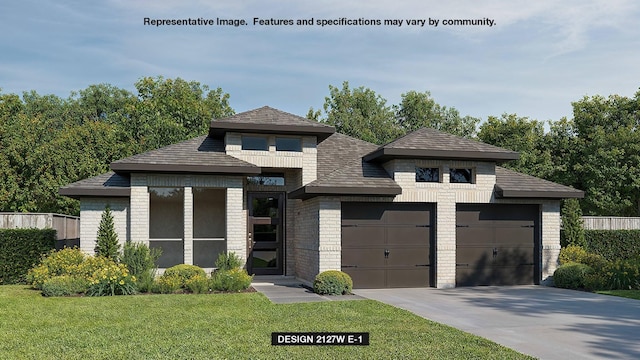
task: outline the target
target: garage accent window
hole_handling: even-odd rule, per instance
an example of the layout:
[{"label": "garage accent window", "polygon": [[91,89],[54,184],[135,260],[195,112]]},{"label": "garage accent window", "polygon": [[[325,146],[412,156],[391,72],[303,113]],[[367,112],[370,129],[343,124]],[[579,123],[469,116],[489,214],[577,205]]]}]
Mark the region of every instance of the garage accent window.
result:
[{"label": "garage accent window", "polygon": [[149,248],[160,248],[163,252],[156,265],[161,268],[167,268],[179,264],[184,263],[184,244],[183,240],[184,232],[184,188],[149,187]]},{"label": "garage accent window", "polygon": [[450,183],[468,183],[470,184],[474,183],[473,175],[473,169],[469,168],[450,168]]},{"label": "garage accent window", "polygon": [[242,136],[242,150],[255,150],[268,151],[269,149],[267,137],[259,136]]},{"label": "garage accent window", "polygon": [[301,152],[302,150],[301,143],[301,139],[297,138],[276,137],[276,151],[282,151]]},{"label": "garage accent window", "polygon": [[415,167],[415,182],[440,182],[440,168],[429,168]]}]

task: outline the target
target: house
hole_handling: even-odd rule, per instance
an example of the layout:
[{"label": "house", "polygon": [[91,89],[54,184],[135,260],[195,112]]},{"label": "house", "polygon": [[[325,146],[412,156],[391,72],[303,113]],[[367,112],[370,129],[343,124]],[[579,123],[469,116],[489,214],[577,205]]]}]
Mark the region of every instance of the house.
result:
[{"label": "house", "polygon": [[110,204],[120,241],[130,240],[163,249],[158,266],[163,269],[183,262],[211,269],[220,251],[234,252],[245,259],[248,273],[293,276],[309,283],[324,270],[343,270],[352,276],[356,288],[404,287],[439,287],[541,283],[554,273],[560,248],[560,199],[584,196],[582,191],[509,170],[498,165],[520,156],[515,152],[426,128],[420,129],[383,146],[376,145],[337,133],[333,127],[268,107],[263,107],[211,122],[208,135],[112,162],[111,172],[68,185],[60,189],[60,194],[81,200],[80,248],[89,254],[93,252],[102,211]]}]

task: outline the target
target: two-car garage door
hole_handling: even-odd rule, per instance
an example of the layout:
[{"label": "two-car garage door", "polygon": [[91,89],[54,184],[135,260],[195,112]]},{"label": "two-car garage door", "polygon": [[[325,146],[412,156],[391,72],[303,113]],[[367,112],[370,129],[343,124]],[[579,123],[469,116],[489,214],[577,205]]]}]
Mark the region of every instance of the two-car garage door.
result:
[{"label": "two-car garage door", "polygon": [[[383,203],[349,202],[342,204],[342,253],[341,258],[342,270],[352,276],[355,288],[426,287],[435,285],[435,239],[436,215],[433,203]],[[538,205],[490,204],[458,204],[456,210],[456,286],[533,284],[539,282],[539,209]]]},{"label": "two-car garage door", "polygon": [[433,273],[431,267],[432,252],[431,250],[433,205],[424,203],[342,203],[342,270],[351,276],[354,282],[354,287],[361,288],[409,287],[429,287],[432,283]]}]

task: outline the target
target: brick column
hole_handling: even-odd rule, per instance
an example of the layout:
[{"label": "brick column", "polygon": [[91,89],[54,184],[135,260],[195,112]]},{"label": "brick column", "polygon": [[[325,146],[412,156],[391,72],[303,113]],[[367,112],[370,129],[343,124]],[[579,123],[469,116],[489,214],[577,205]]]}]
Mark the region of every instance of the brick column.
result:
[{"label": "brick column", "polygon": [[227,188],[226,203],[226,232],[227,252],[233,252],[244,260],[246,261],[247,252],[246,235],[246,212],[244,211],[243,196],[243,189],[240,187],[236,188]]},{"label": "brick column", "polygon": [[437,210],[436,245],[436,288],[451,288],[455,287],[456,273],[456,212],[455,193],[449,191],[446,196],[441,196],[436,206]]},{"label": "brick column", "polygon": [[142,177],[132,176],[131,183],[131,195],[130,231],[131,241],[143,243],[149,246],[149,196],[148,189],[146,185],[146,177]]},{"label": "brick column", "polygon": [[184,235],[183,233],[184,241],[184,264],[193,264],[193,196],[192,187],[184,186]]},{"label": "brick column", "polygon": [[545,284],[553,274],[558,264],[558,258],[560,250],[560,225],[561,221],[560,214],[560,201],[550,201],[542,204],[541,234],[542,236],[541,253],[541,283]]},{"label": "brick column", "polygon": [[319,204],[319,235],[318,258],[319,272],[330,270],[341,270],[341,204],[339,199],[330,199],[326,200],[321,200]]}]

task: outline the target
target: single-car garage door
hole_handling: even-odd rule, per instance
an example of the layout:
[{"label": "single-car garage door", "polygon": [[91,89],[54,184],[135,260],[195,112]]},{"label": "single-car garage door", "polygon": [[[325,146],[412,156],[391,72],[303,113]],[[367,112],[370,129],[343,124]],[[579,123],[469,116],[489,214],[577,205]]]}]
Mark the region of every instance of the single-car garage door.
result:
[{"label": "single-car garage door", "polygon": [[456,286],[493,285],[517,285],[538,283],[539,263],[538,249],[539,209],[537,205],[487,204],[461,205],[457,205],[456,226]]},{"label": "single-car garage door", "polygon": [[355,288],[416,287],[431,287],[433,275],[431,261],[432,226],[433,205],[424,203],[379,203],[351,202],[342,204],[342,254],[341,258],[342,270],[352,276]]}]

